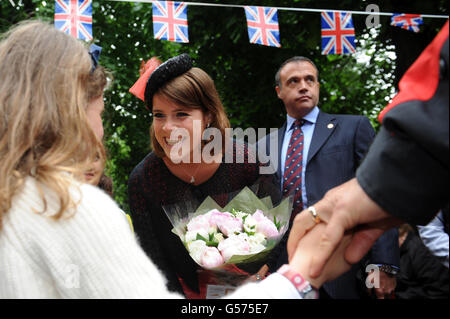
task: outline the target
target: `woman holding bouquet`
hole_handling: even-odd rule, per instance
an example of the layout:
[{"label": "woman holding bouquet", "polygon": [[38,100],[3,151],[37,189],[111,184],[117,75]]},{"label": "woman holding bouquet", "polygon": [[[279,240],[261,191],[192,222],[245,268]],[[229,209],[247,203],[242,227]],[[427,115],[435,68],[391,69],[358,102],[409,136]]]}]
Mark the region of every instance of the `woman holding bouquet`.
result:
[{"label": "woman holding bouquet", "polygon": [[[179,238],[171,232],[172,226],[163,209],[164,206],[194,199],[200,202],[210,195],[222,208],[228,201],[227,194],[255,184],[260,178],[271,179],[271,175],[262,177],[259,172],[260,164],[256,162],[256,157],[246,144],[233,142],[230,150],[226,146],[230,139],[226,134],[226,130],[230,125],[212,78],[199,68],[193,67],[190,58],[186,53],[168,60],[162,66],[156,58],[151,59],[141,73],[141,77],[129,91],[146,102],[146,107],[153,113],[153,122],[150,128],[151,141],[153,150],[133,170],[129,179],[129,201],[133,223],[142,247],[164,273],[168,280],[168,286],[170,290],[182,292],[191,297],[198,297],[198,293],[205,288],[199,286],[197,271],[199,267],[189,255]],[[212,141],[202,137],[208,128],[217,132]]]}]

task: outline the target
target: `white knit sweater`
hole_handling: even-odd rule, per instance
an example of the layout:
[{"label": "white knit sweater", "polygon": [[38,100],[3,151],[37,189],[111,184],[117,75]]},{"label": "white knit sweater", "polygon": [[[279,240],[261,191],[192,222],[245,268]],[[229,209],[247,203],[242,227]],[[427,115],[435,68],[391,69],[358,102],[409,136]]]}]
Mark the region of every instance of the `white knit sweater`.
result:
[{"label": "white knit sweater", "polygon": [[[98,188],[86,184],[80,185],[75,182],[70,194],[80,202],[70,217],[63,217],[57,220],[48,217],[58,209],[58,200],[52,192],[44,188],[47,200],[47,214],[37,213],[43,210],[43,203],[37,190],[36,181],[32,178],[28,178],[21,192],[14,197],[11,209],[3,218],[3,225],[0,231],[0,298],[181,298],[182,296],[169,292],[166,288],[164,277],[139,246],[122,211],[110,197]],[[274,274],[259,284],[248,284],[235,292],[232,298],[299,298],[294,286],[281,275]]]}]

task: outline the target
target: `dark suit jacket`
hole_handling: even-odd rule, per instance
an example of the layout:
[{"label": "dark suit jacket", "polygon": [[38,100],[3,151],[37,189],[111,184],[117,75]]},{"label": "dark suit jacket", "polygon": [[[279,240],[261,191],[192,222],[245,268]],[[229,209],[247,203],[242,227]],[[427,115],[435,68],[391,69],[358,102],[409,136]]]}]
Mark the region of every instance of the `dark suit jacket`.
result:
[{"label": "dark suit jacket", "polygon": [[[350,115],[332,115],[320,111],[315,126],[308,154],[305,177],[308,206],[312,205],[321,199],[328,190],[345,182],[354,177],[357,168],[368,149],[374,137],[375,133],[367,117]],[[374,245],[370,254],[370,263],[399,266],[398,233],[395,229],[384,234]],[[365,271],[362,265],[357,264],[347,273],[333,281],[324,285],[326,292],[333,298],[361,298],[361,283],[355,278],[358,271]],[[278,131],[278,135],[274,134],[259,141],[258,148],[264,142],[268,155],[270,150],[270,139],[278,139],[278,151],[276,155],[270,154],[271,163],[277,163],[276,177],[281,188],[281,150],[287,124],[285,123]],[[280,255],[277,267],[287,262],[286,247]]]}]

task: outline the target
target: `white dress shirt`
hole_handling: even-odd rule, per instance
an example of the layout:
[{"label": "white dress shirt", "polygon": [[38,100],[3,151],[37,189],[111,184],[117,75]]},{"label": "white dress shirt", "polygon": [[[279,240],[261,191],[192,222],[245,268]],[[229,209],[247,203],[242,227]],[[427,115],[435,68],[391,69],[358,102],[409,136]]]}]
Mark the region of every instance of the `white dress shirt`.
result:
[{"label": "white dress shirt", "polygon": [[424,226],[417,226],[421,238],[426,247],[435,255],[443,258],[443,264],[449,269],[449,235],[445,231],[443,219],[443,214],[441,210],[434,219],[428,224]]}]

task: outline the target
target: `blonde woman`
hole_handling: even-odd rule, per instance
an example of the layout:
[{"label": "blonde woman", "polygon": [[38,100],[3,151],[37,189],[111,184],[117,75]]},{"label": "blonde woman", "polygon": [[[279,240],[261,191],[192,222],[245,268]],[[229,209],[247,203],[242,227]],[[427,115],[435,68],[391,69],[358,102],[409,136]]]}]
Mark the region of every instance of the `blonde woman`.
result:
[{"label": "blonde woman", "polygon": [[96,160],[100,163],[99,169],[95,170],[92,178],[97,180],[102,173],[105,157],[99,133],[103,130],[98,110],[89,109],[104,85],[95,89],[97,72],[92,72],[93,64],[87,49],[81,42],[42,22],[29,21],[20,24],[5,34],[0,44],[0,219],[0,298],[90,298],[113,297],[154,297],[173,296],[166,292],[164,282],[156,268],[138,246],[124,214],[109,196],[98,188],[85,183],[85,174]]},{"label": "blonde woman", "polygon": [[[110,197],[98,188],[86,183],[84,174],[97,158],[103,165],[104,159],[103,145],[90,124],[91,116],[88,111],[89,89],[93,84],[92,60],[84,45],[50,25],[36,21],[27,21],[16,26],[3,36],[0,45],[0,271],[0,298],[175,298],[181,296],[168,291],[163,276],[139,246],[122,212]],[[237,297],[296,298],[302,297],[286,276],[275,274],[259,284],[250,284],[238,292]],[[303,258],[298,254],[291,265],[293,269],[307,273],[301,262],[311,259],[306,249]]]}]

